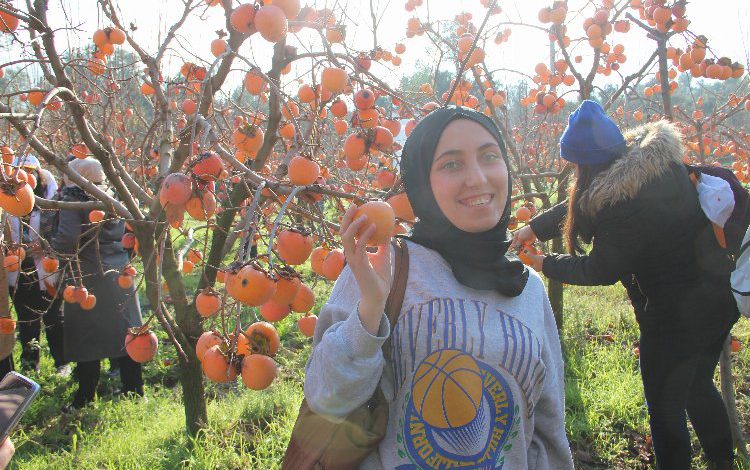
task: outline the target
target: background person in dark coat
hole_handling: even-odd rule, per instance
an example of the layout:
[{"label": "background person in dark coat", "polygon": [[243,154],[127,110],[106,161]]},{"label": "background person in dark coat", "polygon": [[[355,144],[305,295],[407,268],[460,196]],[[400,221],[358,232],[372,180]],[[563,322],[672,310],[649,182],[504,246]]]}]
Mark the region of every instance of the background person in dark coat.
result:
[{"label": "background person in dark coat", "polygon": [[[625,285],[635,310],[640,329],[640,365],[649,414],[654,448],[658,469],[690,469],[691,448],[685,413],[689,416],[707,457],[715,469],[730,469],[733,457],[733,444],[726,409],[713,380],[722,345],[739,315],[729,285],[730,262],[716,241],[711,225],[701,209],[695,189],[682,162],[684,150],[679,129],[665,121],[648,124],[623,135],[596,102],[585,101],[572,115],[561,141],[561,156],[576,165],[576,177],[569,200],[540,215],[515,234],[514,245],[518,247],[536,237],[543,241],[565,234],[571,253],[533,257],[537,268],[550,278],[574,285],[609,285],[620,281]],[[582,250],[581,242],[593,244],[587,256]]]},{"label": "background person in dark coat", "polygon": [[[106,358],[117,358],[123,387],[122,392],[143,395],[143,385],[141,365],[130,359],[124,348],[124,341],[128,328],[142,325],[139,302],[134,287],[122,289],[116,280],[129,261],[129,256],[120,243],[125,229],[123,220],[105,221],[94,231],[89,231],[95,225],[90,223],[87,210],[61,210],[57,229],[52,242],[53,248],[59,253],[69,255],[78,254],[85,288],[98,299],[93,310],[83,310],[78,303],[64,303],[65,331],[65,359],[77,362],[77,376],[79,384],[72,406],[78,409],[93,400],[100,375],[100,360]],[[100,162],[91,158],[72,160],[69,166],[94,184],[101,184],[104,180],[104,175]],[[61,193],[62,201],[87,201],[91,199],[82,189],[66,179],[66,184]],[[98,236],[98,242],[89,243],[82,250],[78,251],[92,236]]]}]

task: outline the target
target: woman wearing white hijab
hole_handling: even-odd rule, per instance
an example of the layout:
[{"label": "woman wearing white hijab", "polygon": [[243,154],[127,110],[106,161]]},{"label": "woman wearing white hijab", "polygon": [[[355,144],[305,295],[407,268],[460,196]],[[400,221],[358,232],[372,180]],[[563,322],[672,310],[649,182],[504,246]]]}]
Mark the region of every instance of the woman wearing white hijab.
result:
[{"label": "woman wearing white hijab", "polygon": [[[39,238],[44,236],[42,226],[42,211],[36,206],[29,215],[21,218],[8,215],[7,219],[10,229],[10,243],[26,245],[29,253],[22,262],[19,270],[8,273],[9,290],[17,313],[19,338],[22,343],[21,368],[31,370],[39,370],[39,352],[38,343],[40,336],[42,319],[49,348],[59,374],[67,375],[71,372],[63,356],[63,319],[60,307],[62,299],[56,298],[56,287],[58,274],[47,272],[41,263],[44,256]],[[34,192],[37,197],[52,199],[56,193],[58,186],[53,175],[47,170],[42,168],[37,158],[32,154],[24,157],[17,157],[14,164],[35,176],[37,183]],[[13,367],[11,357],[8,364],[0,364],[0,370]]]}]

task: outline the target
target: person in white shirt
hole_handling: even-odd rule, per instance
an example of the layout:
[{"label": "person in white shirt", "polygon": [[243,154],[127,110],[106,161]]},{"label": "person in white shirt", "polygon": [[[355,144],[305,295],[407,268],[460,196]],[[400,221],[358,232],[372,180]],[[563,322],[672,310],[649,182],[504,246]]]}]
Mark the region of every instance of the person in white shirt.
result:
[{"label": "person in white shirt", "polygon": [[[42,222],[48,215],[36,206],[27,217],[5,216],[10,230],[8,234],[11,245],[21,245],[25,247],[26,257],[21,261],[20,269],[8,273],[9,292],[18,316],[17,329],[22,346],[21,365],[22,370],[39,370],[39,353],[38,344],[43,323],[48,345],[59,375],[70,375],[70,368],[64,357],[63,348],[64,324],[61,309],[62,298],[55,295],[59,274],[45,271],[42,261],[45,255],[42,238],[48,237]],[[33,175],[36,180],[35,196],[51,200],[57,192],[58,185],[52,173],[42,167],[36,156],[29,154],[15,158],[14,165]],[[13,368],[11,357],[0,364],[0,372],[6,373]]]}]

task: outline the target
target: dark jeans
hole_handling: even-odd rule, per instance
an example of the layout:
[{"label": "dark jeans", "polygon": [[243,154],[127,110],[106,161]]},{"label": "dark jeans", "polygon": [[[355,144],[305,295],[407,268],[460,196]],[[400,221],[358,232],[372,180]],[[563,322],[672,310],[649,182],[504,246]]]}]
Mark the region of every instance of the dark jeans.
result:
[{"label": "dark jeans", "polygon": [[687,413],[708,460],[714,462],[726,461],[733,459],[733,443],[726,409],[722,398],[713,381],[714,374],[724,342],[730,330],[707,342],[682,338],[678,340],[667,335],[642,331],[640,343],[640,365],[649,414],[652,439],[658,470],[689,470],[691,465],[691,446],[686,417]]},{"label": "dark jeans", "polygon": [[44,323],[47,342],[56,367],[63,365],[67,362],[63,356],[63,314],[61,310],[62,298],[51,299],[45,291],[40,291],[37,277],[33,263],[29,266],[25,261],[22,267],[27,273],[21,272],[15,289],[11,288],[10,293],[17,315],[17,324],[19,339],[22,345],[22,353],[21,358],[22,366],[27,363],[32,369],[39,364],[39,349],[30,345],[34,341],[38,342],[40,338],[42,319]]},{"label": "dark jeans", "polygon": [[[76,376],[78,381],[79,387],[74,397],[73,407],[80,408],[93,401],[100,376],[100,360],[91,361],[78,362],[76,368]],[[134,393],[140,396],[144,395],[141,364],[134,361],[128,356],[116,359],[119,366],[123,394]]]}]

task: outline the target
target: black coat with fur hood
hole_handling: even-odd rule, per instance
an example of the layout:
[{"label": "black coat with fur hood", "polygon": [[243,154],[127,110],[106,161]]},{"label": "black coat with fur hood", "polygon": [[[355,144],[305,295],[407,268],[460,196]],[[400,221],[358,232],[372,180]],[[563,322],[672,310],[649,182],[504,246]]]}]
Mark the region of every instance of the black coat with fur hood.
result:
[{"label": "black coat with fur hood", "polygon": [[[621,280],[627,289],[639,320],[659,314],[663,319],[680,320],[700,314],[698,310],[703,309],[726,327],[733,316],[736,320],[736,308],[729,289],[728,260],[716,241],[711,225],[701,209],[695,188],[682,161],[684,151],[680,131],[665,120],[642,126],[625,133],[628,152],[595,178],[590,187],[579,199],[579,225],[585,236],[593,238],[589,255],[579,256],[556,254],[545,257],[542,270],[547,277],[575,285],[609,285]],[[560,235],[560,227],[568,209],[564,203],[535,218],[530,224],[537,237],[544,241]],[[716,308],[727,311],[723,317],[715,312]]]}]

